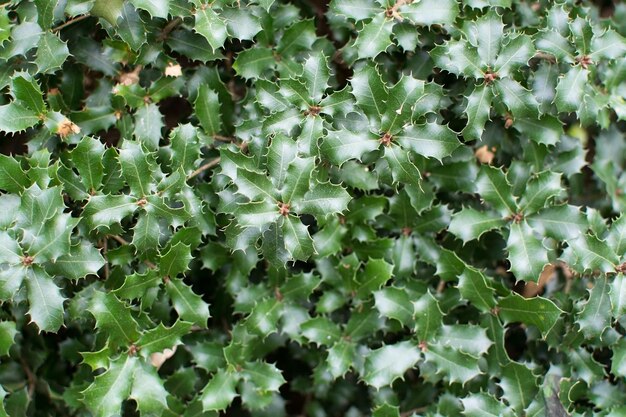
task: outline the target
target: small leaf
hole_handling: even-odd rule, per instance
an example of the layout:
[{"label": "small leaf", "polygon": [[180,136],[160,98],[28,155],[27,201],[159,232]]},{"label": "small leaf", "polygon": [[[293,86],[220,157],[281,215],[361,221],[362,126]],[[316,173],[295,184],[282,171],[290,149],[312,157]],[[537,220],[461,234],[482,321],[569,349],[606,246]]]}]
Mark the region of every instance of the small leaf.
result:
[{"label": "small leaf", "polygon": [[436,368],[438,373],[445,375],[450,382],[458,382],[464,385],[465,383],[478,376],[482,373],[478,365],[478,359],[448,347],[437,344],[428,344],[427,348],[424,352],[424,356],[427,363],[432,363]]},{"label": "small leaf", "polygon": [[0,131],[7,133],[17,133],[25,130],[38,124],[40,120],[39,115],[35,112],[17,103],[13,102],[9,104],[0,106]]},{"label": "small leaf", "polygon": [[162,352],[166,349],[172,349],[173,347],[182,343],[180,339],[183,336],[187,334],[192,325],[190,323],[177,320],[171,327],[167,328],[161,323],[156,327],[146,332],[137,340],[136,344],[142,357],[148,359],[151,354],[155,353]]},{"label": "small leaf", "polygon": [[414,308],[409,295],[405,289],[393,287],[386,287],[381,290],[374,292],[375,306],[376,308],[382,316],[396,320],[404,326],[411,327],[414,322]]},{"label": "small leaf", "polygon": [[92,296],[88,309],[91,314],[96,318],[96,327],[104,331],[107,335],[111,344],[117,344],[130,345],[136,341],[139,337],[138,327],[137,323],[132,316],[128,307],[113,294],[95,291]]},{"label": "small leaf", "polygon": [[281,224],[281,229],[283,233],[285,246],[286,250],[290,253],[291,257],[296,260],[306,260],[315,253],[313,242],[305,225],[304,226],[298,217],[286,216]]},{"label": "small leaf", "polygon": [[594,284],[590,291],[589,297],[582,311],[578,314],[576,322],[579,324],[581,330],[587,339],[600,338],[602,334],[611,324],[611,305],[609,293],[609,286],[607,277],[603,276],[595,280]]},{"label": "small leaf", "polygon": [[131,389],[134,369],[137,364],[137,358],[123,355],[116,360],[112,361],[108,370],[102,374],[95,377],[94,381],[87,389],[82,392],[83,396],[82,400],[93,413],[97,417],[107,417],[113,415],[120,414],[121,410],[122,402],[128,398]]},{"label": "small leaf", "polygon": [[563,311],[559,308],[550,300],[540,297],[526,299],[514,293],[499,300],[497,307],[501,318],[505,323],[518,322],[536,326],[545,337],[556,323]]},{"label": "small leaf", "polygon": [[448,231],[454,234],[462,240],[464,244],[472,240],[480,238],[485,232],[503,227],[506,223],[503,219],[488,212],[480,211],[474,209],[470,207],[466,207],[454,214],[449,226]]},{"label": "small leaf", "polygon": [[209,5],[205,5],[197,8],[194,15],[195,21],[194,30],[206,38],[214,51],[222,47],[228,35],[227,32],[227,27],[225,23]]},{"label": "small leaf", "polygon": [[403,131],[397,138],[398,143],[407,149],[409,149],[418,154],[428,158],[434,158],[440,161],[444,158],[451,155],[454,150],[461,145],[456,134],[447,126],[434,123],[427,123],[423,125],[413,125]]},{"label": "small leaf", "polygon": [[219,133],[221,129],[221,123],[220,112],[221,108],[219,99],[217,93],[209,88],[206,84],[201,84],[198,93],[194,106],[196,114],[204,131],[211,136]]},{"label": "small leaf", "polygon": [[17,333],[16,326],[16,322],[4,321],[0,321],[0,356],[4,356],[9,354],[9,349],[14,343],[14,339]]},{"label": "small leaf", "polygon": [[350,369],[356,358],[356,351],[355,346],[353,343],[343,340],[338,340],[333,346],[328,349],[328,355],[326,360],[329,371],[335,379],[343,376]]},{"label": "small leaf", "polygon": [[174,307],[182,319],[193,323],[203,328],[207,327],[207,321],[210,316],[209,311],[209,305],[203,301],[201,297],[193,292],[193,290],[180,279],[176,278],[170,278],[166,283],[166,289],[172,301]]},{"label": "small leaf", "polygon": [[534,235],[532,230],[524,220],[521,223],[513,222],[510,227],[510,232],[507,242],[508,258],[511,265],[510,270],[514,273],[517,280],[531,281],[537,282],[543,269],[548,262],[547,250],[539,239]]},{"label": "small leaf", "polygon": [[317,183],[303,196],[302,200],[294,202],[293,207],[297,212],[302,213],[312,214],[321,218],[331,215],[341,213],[346,210],[351,198],[350,194],[341,186],[329,182],[325,183]]},{"label": "small leaf", "polygon": [[199,396],[202,403],[203,411],[220,411],[226,409],[237,395],[235,388],[239,378],[236,374],[220,368],[213,376],[204,388]]},{"label": "small leaf", "polygon": [[65,300],[60,291],[52,279],[44,270],[37,266],[29,267],[27,283],[29,304],[30,308],[28,312],[33,322],[36,323],[40,330],[51,332],[57,332],[59,328],[63,325],[63,317],[64,311],[63,304]]},{"label": "small leaf", "polygon": [[49,32],[44,32],[39,41],[37,47],[37,55],[35,62],[40,73],[53,73],[60,69],[70,54],[66,43],[61,40],[58,36]]},{"label": "small leaf", "polygon": [[404,341],[391,345],[387,345],[375,350],[371,351],[366,358],[362,378],[365,383],[377,389],[382,387],[391,385],[396,378],[401,378],[407,370],[412,369],[421,358],[420,350],[412,343],[408,341]]},{"label": "small leaf", "polygon": [[428,26],[433,25],[451,25],[455,20],[459,12],[458,3],[454,0],[420,0],[420,1],[402,5],[399,9],[400,14],[408,19],[415,24]]},{"label": "small leaf", "polygon": [[363,272],[358,274],[357,275],[358,288],[357,295],[361,298],[367,298],[375,291],[379,289],[392,277],[393,271],[393,265],[388,263],[383,259],[369,259],[366,264]]}]

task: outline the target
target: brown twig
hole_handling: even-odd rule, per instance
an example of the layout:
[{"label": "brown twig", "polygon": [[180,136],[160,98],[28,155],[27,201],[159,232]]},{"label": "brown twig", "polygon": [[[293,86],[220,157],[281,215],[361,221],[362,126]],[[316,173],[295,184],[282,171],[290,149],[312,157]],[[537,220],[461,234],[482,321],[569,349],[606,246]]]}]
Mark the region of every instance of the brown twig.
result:
[{"label": "brown twig", "polygon": [[32,397],[36,387],[36,377],[23,357],[20,356],[20,362],[25,374],[27,378],[28,392],[29,397],[33,398]]},{"label": "brown twig", "polygon": [[174,28],[180,24],[184,20],[180,17],[176,17],[176,18],[172,20],[166,24],[158,37],[158,40],[162,41],[166,39]]},{"label": "brown twig", "polygon": [[218,157],[211,160],[194,171],[187,177],[187,180],[191,179],[195,177],[205,171],[219,164],[222,158]]},{"label": "brown twig", "polygon": [[81,15],[73,18],[58,26],[52,29],[53,32],[57,32],[73,24],[83,20],[91,16],[88,14],[84,14],[86,15]]}]

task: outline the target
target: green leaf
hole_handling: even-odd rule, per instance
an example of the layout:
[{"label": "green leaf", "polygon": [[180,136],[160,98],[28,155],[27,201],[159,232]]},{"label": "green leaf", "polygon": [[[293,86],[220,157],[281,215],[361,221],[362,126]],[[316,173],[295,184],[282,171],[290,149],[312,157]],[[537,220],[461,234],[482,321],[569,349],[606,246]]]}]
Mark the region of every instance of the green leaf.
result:
[{"label": "green leaf", "polygon": [[481,140],[486,122],[489,120],[491,105],[494,95],[492,88],[484,85],[481,85],[474,88],[474,89],[467,98],[467,104],[465,108],[465,113],[467,116],[467,124],[462,133],[466,140]]},{"label": "green leaf", "polygon": [[422,125],[413,125],[404,130],[396,139],[401,146],[427,158],[434,158],[440,161],[444,158],[451,155],[454,150],[460,146],[456,133],[447,126],[434,123],[427,123]]},{"label": "green leaf", "polygon": [[313,245],[313,241],[305,225],[301,222],[299,218],[290,216],[286,216],[281,223],[281,228],[284,238],[285,247],[293,259],[298,260],[306,260],[315,253],[315,249]]},{"label": "green leaf", "polygon": [[279,388],[286,382],[280,370],[275,365],[264,362],[254,362],[245,364],[244,368],[241,372],[242,378],[253,383],[257,390],[264,392],[278,392]]},{"label": "green leaf", "polygon": [[136,9],[129,3],[124,3],[121,9],[120,15],[117,19],[116,24],[117,33],[132,50],[135,51],[139,50],[146,41],[146,31],[143,22]]},{"label": "green leaf", "polygon": [[351,81],[352,91],[358,105],[363,111],[372,125],[376,126],[381,121],[386,108],[386,104],[388,97],[387,89],[379,73],[377,68],[370,64],[355,73]]},{"label": "green leaf", "polygon": [[293,206],[297,212],[311,214],[321,218],[331,215],[341,213],[345,211],[351,199],[350,194],[341,186],[328,182],[324,183],[318,183],[312,186],[308,192],[303,196],[302,200],[298,200],[294,201]]},{"label": "green leaf", "polygon": [[569,249],[573,255],[574,259],[571,259],[575,262],[570,263],[571,267],[576,270],[581,272],[599,270],[603,272],[613,272],[618,264],[619,259],[613,250],[603,241],[592,235],[582,234],[575,238],[568,241]]},{"label": "green leaf", "polygon": [[470,302],[477,308],[483,311],[489,311],[496,306],[496,302],[493,296],[494,289],[488,286],[484,275],[480,271],[470,268],[465,268],[459,278],[458,288],[462,298],[466,299]]},{"label": "green leaf", "polygon": [[490,395],[486,393],[480,392],[461,399],[464,408],[463,415],[469,417],[513,417],[515,414],[506,405]]},{"label": "green leaf", "polygon": [[453,215],[452,220],[448,228],[449,232],[454,234],[462,240],[464,244],[472,240],[480,238],[485,232],[503,227],[506,223],[503,219],[489,212],[479,211],[470,207],[466,207]]},{"label": "green leaf", "polygon": [[515,118],[527,117],[528,118],[538,118],[538,107],[539,105],[531,91],[525,88],[517,82],[509,78],[504,78],[494,83],[496,92]]},{"label": "green leaf", "polygon": [[614,317],[619,318],[626,313],[626,277],[621,273],[616,275],[609,285],[610,285],[610,291],[609,296],[611,301],[612,313]]},{"label": "green leaf", "polygon": [[396,320],[406,327],[412,327],[414,321],[413,317],[414,313],[414,308],[409,295],[405,289],[393,287],[386,287],[381,290],[374,292],[375,306],[381,315],[388,318]]},{"label": "green leaf", "polygon": [[133,134],[136,140],[150,150],[154,151],[158,149],[161,138],[161,131],[164,126],[159,108],[156,103],[149,103],[139,107],[135,113],[135,124]]},{"label": "green leaf", "polygon": [[421,358],[420,350],[411,341],[405,341],[396,343],[392,345],[387,345],[372,351],[368,354],[365,360],[364,371],[362,378],[365,383],[377,389],[391,385],[393,381],[403,376],[405,372],[414,367]]},{"label": "green leaf", "polygon": [[545,207],[553,198],[561,196],[565,191],[561,186],[561,174],[548,171],[544,171],[535,176],[527,184],[524,193],[521,197],[519,203],[520,209],[526,214],[534,213]]},{"label": "green leaf", "polygon": [[122,219],[134,213],[138,206],[135,199],[126,195],[97,195],[90,197],[88,202],[84,209],[84,214],[86,217],[90,230],[102,227],[107,228],[115,224],[119,224]]},{"label": "green leaf", "polygon": [[129,141],[125,141],[119,151],[119,158],[122,174],[126,180],[132,193],[138,197],[146,197],[154,191],[156,185],[152,175],[155,171],[153,157],[140,143]]},{"label": "green leaf", "polygon": [[267,155],[267,167],[271,177],[275,180],[276,187],[280,189],[283,185],[287,176],[288,167],[295,158],[297,153],[296,143],[291,139],[284,135],[280,134],[272,138]]},{"label": "green leaf", "polygon": [[191,322],[203,328],[207,327],[207,321],[210,316],[209,311],[209,305],[187,285],[180,279],[171,277],[166,282],[165,287],[174,307],[179,315],[183,320]]},{"label": "green leaf", "polygon": [[500,380],[499,385],[502,389],[504,393],[503,397],[513,408],[519,415],[526,409],[533,399],[538,390],[536,382],[536,378],[528,367],[521,363],[511,362],[502,368],[502,376]]},{"label": "green leaf", "polygon": [[546,208],[533,215],[527,219],[530,226],[535,230],[540,233],[558,240],[568,240],[573,239],[584,233],[588,226],[587,220],[577,207],[569,205],[560,205]]},{"label": "green leaf", "polygon": [[508,258],[511,265],[510,269],[514,274],[517,280],[531,281],[538,282],[541,273],[544,267],[548,262],[547,250],[539,239],[534,234],[532,229],[528,225],[525,220],[520,223],[514,222],[510,225],[510,232],[507,241]]},{"label": "green leaf", "polygon": [[182,242],[177,242],[176,244],[170,247],[168,251],[161,256],[159,263],[159,270],[167,276],[170,277],[175,277],[182,273],[186,272],[189,268],[189,264],[193,258],[191,252],[190,246]]},{"label": "green leaf", "polygon": [[138,361],[134,369],[133,378],[133,383],[129,398],[134,399],[137,404],[138,411],[144,415],[156,415],[163,414],[168,408],[167,400],[168,394],[163,385],[163,382],[158,375],[155,368],[148,364]]},{"label": "green leaf", "polygon": [[88,190],[99,190],[104,176],[104,167],[102,163],[102,155],[104,154],[105,148],[101,142],[89,136],[85,136],[78,144],[71,153],[72,161],[74,165],[77,169],[81,177],[82,182]]},{"label": "green leaf", "polygon": [[4,155],[0,155],[0,189],[4,190],[10,193],[18,194],[30,185],[30,181],[25,173],[22,169],[20,163],[14,158]]},{"label": "green leaf", "polygon": [[151,354],[155,353],[162,352],[166,349],[171,349],[175,346],[181,344],[181,337],[187,334],[192,325],[191,323],[178,320],[170,327],[165,327],[162,323],[141,335],[136,344],[142,357],[148,359]]},{"label": "green leaf", "polygon": [[121,15],[124,4],[124,0],[95,0],[92,8],[91,9],[91,13],[95,16],[101,17],[106,20],[112,25],[115,25],[118,19]]},{"label": "green leaf", "polygon": [[14,343],[14,340],[17,333],[16,326],[15,322],[6,321],[2,321],[0,324],[0,356],[4,356],[9,354],[9,350]]},{"label": "green leaf", "polygon": [[477,358],[485,354],[494,343],[487,335],[487,330],[477,325],[465,324],[460,324],[456,325],[443,325],[438,341],[444,346],[450,347],[461,352]]},{"label": "green leaf", "polygon": [[225,23],[211,7],[205,4],[197,8],[194,14],[195,20],[194,30],[201,35],[207,40],[214,51],[222,47],[228,35],[227,30],[227,26]]},{"label": "green leaf", "polygon": [[374,58],[387,49],[392,43],[391,38],[392,30],[394,23],[382,13],[375,16],[370,22],[366,23],[360,31],[354,45],[357,50],[359,58]]},{"label": "green leaf", "polygon": [[436,368],[438,373],[444,375],[451,382],[458,382],[464,385],[469,381],[482,373],[478,365],[478,359],[449,347],[442,345],[438,344],[429,344],[424,352],[425,362],[433,364]]},{"label": "green leaf", "polygon": [[587,339],[600,338],[602,334],[611,324],[611,298],[609,294],[609,285],[607,277],[603,276],[595,280],[594,284],[590,291],[589,297],[582,310],[578,315],[576,321],[579,325],[581,330]]},{"label": "green leaf", "polygon": [[535,52],[534,46],[530,37],[522,34],[518,34],[510,37],[510,39],[500,50],[496,61],[494,67],[495,72],[498,73],[499,77],[508,77],[510,76],[521,67],[526,65]]},{"label": "green leaf", "polygon": [[129,345],[135,342],[139,337],[138,325],[132,316],[129,308],[113,294],[95,291],[92,295],[88,309],[91,314],[96,318],[96,327],[104,332],[108,337],[110,343],[116,345],[122,344]]},{"label": "green leaf", "polygon": [[341,338],[341,332],[338,326],[328,318],[321,316],[316,317],[306,321],[300,325],[302,335],[311,342],[315,343],[318,346],[330,346],[336,343]]},{"label": "green leaf", "polygon": [[209,88],[205,83],[200,86],[196,100],[194,104],[194,109],[202,127],[207,135],[214,135],[219,133],[221,129],[221,119],[220,114],[221,106],[217,93]]},{"label": "green leaf", "polygon": [[120,414],[122,402],[127,399],[130,393],[131,389],[134,370],[137,365],[137,358],[125,355],[121,355],[117,360],[112,361],[108,370],[102,374],[95,377],[94,381],[87,389],[82,392],[83,396],[82,400],[88,408],[96,417],[107,417],[113,415]]},{"label": "green leaf", "polygon": [[276,61],[274,51],[268,48],[259,47],[255,47],[240,52],[237,56],[233,64],[233,68],[238,75],[247,79],[254,79],[259,78],[269,69],[274,68]]},{"label": "green leaf", "polygon": [[507,179],[505,174],[500,169],[486,165],[482,165],[475,183],[476,190],[482,199],[503,215],[514,214],[517,212],[517,206],[512,192],[512,188]]},{"label": "green leaf", "polygon": [[517,322],[521,322],[528,325],[535,325],[545,337],[554,326],[561,315],[564,312],[550,300],[540,297],[526,299],[514,293],[499,300],[497,305],[499,317],[506,323]]},{"label": "green leaf", "polygon": [[275,201],[274,194],[275,193],[273,185],[270,180],[266,175],[244,169],[237,169],[237,177],[234,182],[237,187],[237,192],[242,195],[252,200],[257,200]]},{"label": "green leaf", "polygon": [[333,12],[357,21],[367,19],[382,11],[380,6],[373,0],[331,0],[330,7]]},{"label": "green leaf", "polygon": [[577,112],[583,100],[583,96],[585,91],[584,87],[588,80],[588,70],[584,69],[580,66],[574,66],[566,73],[564,77],[560,79],[556,89],[556,94],[554,98],[554,102],[557,108],[560,112]]},{"label": "green leaf", "polygon": [[37,47],[37,56],[35,62],[40,73],[53,73],[60,69],[70,54],[67,44],[61,40],[58,36],[49,32],[44,32],[39,41]]},{"label": "green leaf", "polygon": [[45,114],[47,110],[46,105],[43,99],[43,94],[40,87],[30,74],[24,73],[16,73],[11,79],[11,90],[13,95],[17,101],[36,113],[37,115],[41,115]]},{"label": "green leaf", "polygon": [[358,289],[357,296],[361,298],[367,298],[375,291],[381,288],[393,275],[393,265],[388,263],[383,259],[369,259],[366,264],[363,272],[357,275]]},{"label": "green leaf", "polygon": [[443,324],[443,314],[439,306],[437,299],[432,295],[430,291],[427,292],[414,302],[414,313],[416,325],[415,331],[420,342],[428,342],[437,336]]},{"label": "green leaf", "polygon": [[226,409],[237,395],[235,388],[239,378],[235,373],[220,368],[203,389],[200,395],[203,411],[218,411]]},{"label": "green leaf", "polygon": [[166,43],[171,49],[193,60],[196,60],[204,63],[222,58],[220,53],[213,50],[210,45],[204,37],[196,33],[186,30],[175,30],[167,38]]},{"label": "green leaf", "polygon": [[322,154],[332,163],[338,166],[342,165],[347,161],[351,159],[361,160],[366,153],[374,151],[379,148],[379,143],[375,135],[365,131],[357,132],[352,132],[348,130],[343,130],[339,131],[330,131],[321,143],[320,148]]},{"label": "green leaf", "polygon": [[309,99],[316,103],[322,99],[325,91],[328,87],[328,80],[330,76],[326,56],[322,54],[314,54],[305,60],[303,67],[304,67],[302,78],[309,94]]},{"label": "green leaf", "polygon": [[459,12],[458,3],[453,0],[422,0],[402,5],[399,9],[400,14],[404,17],[408,18],[413,24],[426,26],[435,25],[450,25],[454,23]]},{"label": "green leaf", "polygon": [[36,323],[40,331],[55,332],[63,325],[63,316],[64,312],[63,305],[65,299],[61,294],[60,290],[49,275],[41,268],[37,266],[32,266],[28,271],[27,287],[28,291],[28,299],[30,308],[28,312],[31,318],[32,322]]},{"label": "green leaf", "polygon": [[53,274],[64,276],[73,280],[77,280],[85,277],[89,275],[96,275],[99,270],[104,266],[105,262],[100,252],[89,243],[84,242],[71,247],[68,253],[62,255],[53,263],[47,266],[47,271]]},{"label": "green leaf", "polygon": [[389,165],[394,182],[419,186],[420,184],[421,174],[419,170],[411,160],[408,153],[399,147],[395,146],[387,146],[385,149],[385,158]]},{"label": "green leaf", "polygon": [[167,19],[170,5],[170,0],[131,0],[131,3],[136,7],[145,10],[149,13],[151,17],[155,17]]},{"label": "green leaf", "polygon": [[344,340],[340,340],[328,349],[328,355],[326,361],[329,371],[334,379],[339,378],[346,374],[356,359],[356,352],[355,345],[352,343]]},{"label": "green leaf", "polygon": [[34,126],[39,123],[40,119],[37,113],[15,102],[9,104],[0,106],[0,131],[11,134],[12,133],[18,133]]}]

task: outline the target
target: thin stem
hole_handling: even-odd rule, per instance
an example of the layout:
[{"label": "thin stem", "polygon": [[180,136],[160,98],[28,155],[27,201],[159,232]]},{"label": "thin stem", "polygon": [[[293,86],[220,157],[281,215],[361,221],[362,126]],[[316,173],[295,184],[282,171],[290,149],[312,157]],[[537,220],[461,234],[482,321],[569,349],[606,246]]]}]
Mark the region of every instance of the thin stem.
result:
[{"label": "thin stem", "polygon": [[36,387],[36,377],[30,368],[28,364],[24,358],[20,356],[19,360],[25,373],[27,378],[28,392],[29,397],[33,398],[32,397]]},{"label": "thin stem", "polygon": [[84,14],[86,15],[81,15],[71,19],[60,25],[52,29],[53,32],[57,32],[73,24],[83,20],[91,16],[88,14]]},{"label": "thin stem", "polygon": [[158,38],[161,41],[165,40],[173,29],[181,23],[182,23],[183,19],[180,17],[176,17],[176,18],[166,24]]},{"label": "thin stem", "polygon": [[194,171],[187,177],[187,180],[191,179],[195,177],[205,171],[219,164],[222,158],[218,157],[211,160]]}]

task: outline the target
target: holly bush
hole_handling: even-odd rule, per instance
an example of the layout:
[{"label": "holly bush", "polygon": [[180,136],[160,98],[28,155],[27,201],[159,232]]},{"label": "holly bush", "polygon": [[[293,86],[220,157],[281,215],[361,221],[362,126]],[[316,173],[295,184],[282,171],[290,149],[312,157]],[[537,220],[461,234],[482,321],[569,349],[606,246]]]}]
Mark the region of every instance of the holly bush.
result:
[{"label": "holly bush", "polygon": [[0,4],[0,190],[0,397],[0,415],[23,416],[320,416],[626,416],[626,204],[626,4],[607,1],[415,0],[13,0]]}]

